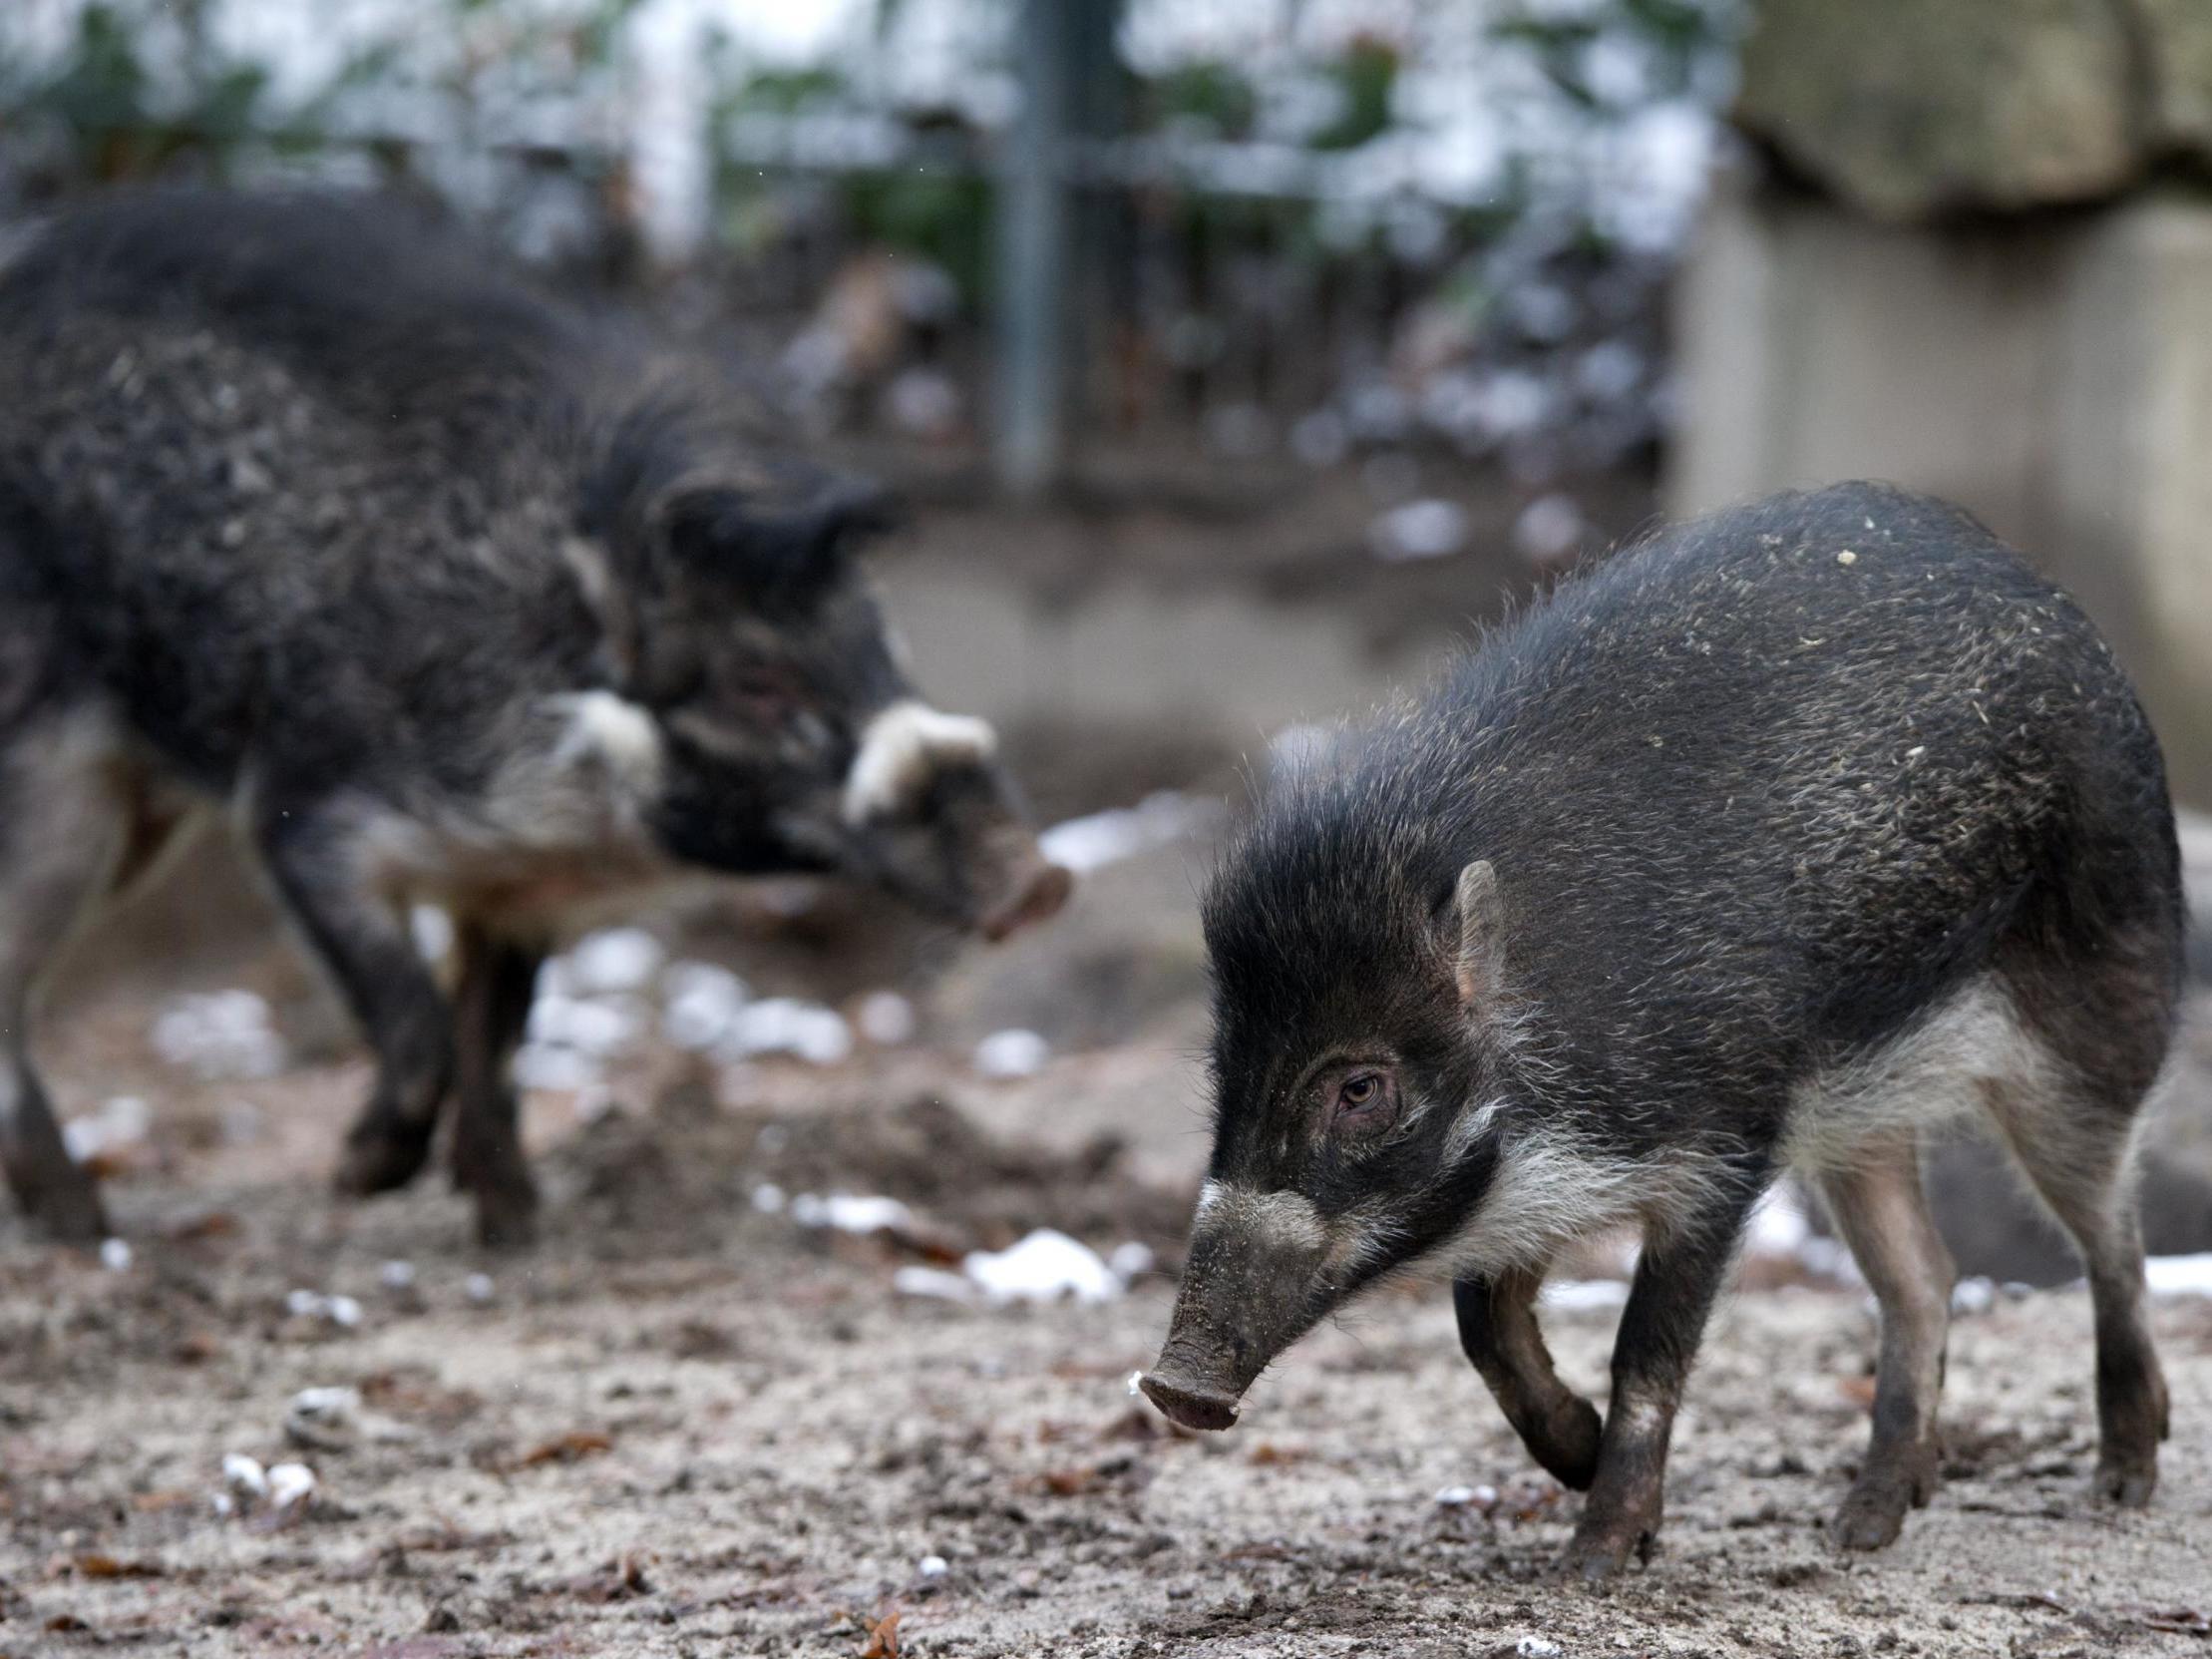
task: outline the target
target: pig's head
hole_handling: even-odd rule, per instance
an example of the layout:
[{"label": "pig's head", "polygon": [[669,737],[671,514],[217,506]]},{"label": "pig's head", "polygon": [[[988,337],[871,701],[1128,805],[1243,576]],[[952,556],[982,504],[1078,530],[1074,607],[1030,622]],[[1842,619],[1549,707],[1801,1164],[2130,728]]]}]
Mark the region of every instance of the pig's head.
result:
[{"label": "pig's head", "polygon": [[[856,543],[883,525],[879,498],[810,473],[729,475],[691,465],[671,477],[665,465],[632,469],[571,551],[601,620],[608,676],[650,759],[643,818],[664,852],[684,862],[740,874],[811,872],[850,875],[887,889],[928,914],[994,938],[1057,911],[1072,885],[1068,873],[1044,860],[986,722],[933,710],[909,683],[872,589],[853,556]],[[649,433],[645,453],[656,457],[667,439]]]},{"label": "pig's head", "polygon": [[1260,818],[1207,892],[1205,922],[1215,989],[1214,1076],[1216,1141],[1192,1232],[1186,1273],[1162,1356],[1140,1386],[1169,1417],[1190,1428],[1227,1429],[1236,1419],[1240,1397],[1276,1355],[1355,1293],[1396,1268],[1461,1265],[1469,1249],[1511,1251],[1516,1219],[1498,1214],[1501,1163],[1523,1085],[1498,881],[1491,864],[1391,844],[1388,806],[1318,786]]}]

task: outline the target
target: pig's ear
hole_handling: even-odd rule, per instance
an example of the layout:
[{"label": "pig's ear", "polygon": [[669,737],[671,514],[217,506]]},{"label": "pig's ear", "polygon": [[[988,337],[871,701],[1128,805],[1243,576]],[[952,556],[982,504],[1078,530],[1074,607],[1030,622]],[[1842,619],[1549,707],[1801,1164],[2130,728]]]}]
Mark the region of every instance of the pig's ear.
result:
[{"label": "pig's ear", "polygon": [[1456,923],[1455,979],[1462,1006],[1471,1009],[1490,1005],[1498,999],[1504,987],[1503,930],[1497,877],[1493,866],[1485,859],[1464,866],[1457,879],[1453,910]]},{"label": "pig's ear", "polygon": [[693,488],[676,496],[665,509],[665,535],[670,552],[679,565],[700,574],[733,582],[768,599],[804,599],[828,587],[841,572],[843,557],[858,540],[889,528],[893,518],[884,496],[870,488],[850,485],[803,504],[771,504],[726,487]]}]

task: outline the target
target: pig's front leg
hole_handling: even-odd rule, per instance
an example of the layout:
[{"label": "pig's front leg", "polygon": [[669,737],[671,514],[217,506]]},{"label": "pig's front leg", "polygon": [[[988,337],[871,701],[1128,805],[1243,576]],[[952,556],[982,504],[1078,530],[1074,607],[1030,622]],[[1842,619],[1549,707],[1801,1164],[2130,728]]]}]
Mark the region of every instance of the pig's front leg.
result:
[{"label": "pig's front leg", "polygon": [[1539,1463],[1567,1486],[1578,1490],[1590,1487],[1598,1464],[1602,1426],[1597,1410],[1560,1380],[1536,1319],[1535,1303],[1542,1280],[1541,1270],[1519,1270],[1491,1278],[1462,1280],[1454,1284],[1454,1304],[1463,1350],[1496,1399],[1505,1416]]},{"label": "pig's front leg", "polygon": [[519,1138],[518,1104],[510,1073],[512,1057],[526,1028],[542,951],[471,925],[461,928],[458,941],[461,965],[456,1001],[455,1128],[452,1153],[454,1185],[474,1196],[480,1242],[493,1248],[526,1244],[533,1238],[539,1199]]},{"label": "pig's front leg", "polygon": [[1713,1302],[1725,1279],[1736,1241],[1758,1185],[1708,1197],[1698,1214],[1647,1239],[1617,1336],[1612,1365],[1612,1391],[1590,1495],[1561,1565],[1567,1573],[1590,1581],[1609,1577],[1633,1557],[1648,1562],[1656,1544],[1663,1510],[1663,1478],[1672,1422]]},{"label": "pig's front leg", "polygon": [[274,799],[256,815],[261,853],[286,907],[334,978],[372,1046],[379,1066],[370,1098],[348,1135],[334,1183],[344,1194],[365,1195],[402,1186],[423,1168],[452,1071],[454,1046],[449,1007],[394,907],[368,880],[367,834],[355,816],[310,803],[289,807]]}]

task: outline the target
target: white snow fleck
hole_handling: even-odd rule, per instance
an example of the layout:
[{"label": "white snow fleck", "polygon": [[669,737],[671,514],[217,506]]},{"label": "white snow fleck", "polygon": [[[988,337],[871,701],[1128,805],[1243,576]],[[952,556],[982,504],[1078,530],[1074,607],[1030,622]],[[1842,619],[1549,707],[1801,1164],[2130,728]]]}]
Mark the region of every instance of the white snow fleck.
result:
[{"label": "white snow fleck", "polygon": [[1133,1398],[1141,1397],[1141,1386],[1144,1373],[1140,1370],[1133,1370],[1126,1380],[1126,1393]]},{"label": "white snow fleck", "polygon": [[748,987],[737,975],[715,964],[681,961],[669,967],[661,980],[665,999],[662,1021],[662,1034],[677,1046],[694,1051],[712,1048],[726,1038],[749,995]]},{"label": "white snow fleck", "polygon": [[1449,1508],[1464,1507],[1474,1503],[1475,1491],[1471,1485],[1457,1484],[1440,1488],[1435,1495],[1435,1502],[1440,1506]]},{"label": "white snow fleck", "polygon": [[152,1111],[144,1099],[130,1094],[111,1097],[92,1115],[70,1118],[62,1127],[65,1148],[76,1162],[85,1163],[104,1153],[145,1141],[152,1127]]},{"label": "white snow fleck", "polygon": [[585,936],[565,956],[576,987],[586,993],[634,992],[641,989],[659,972],[665,954],[659,942],[643,929],[628,927],[601,930]]},{"label": "white snow fleck", "polygon": [[591,1056],[577,1050],[546,1044],[526,1043],[516,1054],[512,1069],[516,1082],[526,1090],[572,1091],[583,1089],[600,1080],[600,1063]]},{"label": "white snow fleck", "polygon": [[769,1214],[779,1213],[786,1207],[786,1195],[783,1188],[773,1182],[764,1182],[755,1186],[751,1194],[752,1205],[758,1211]]},{"label": "white snow fleck", "polygon": [[496,1298],[496,1284],[490,1275],[479,1272],[470,1274],[464,1282],[464,1294],[471,1303],[481,1306],[491,1304]]},{"label": "white snow fleck", "polygon": [[223,1480],[230,1493],[249,1498],[259,1498],[267,1495],[269,1488],[267,1475],[261,1463],[250,1455],[233,1452],[223,1455],[221,1466]]},{"label": "white snow fleck", "polygon": [[856,1022],[863,1037],[880,1046],[896,1046],[912,1039],[917,1030],[917,1018],[912,1001],[899,993],[887,990],[869,993],[856,1009]]},{"label": "white snow fleck", "polygon": [[1556,1659],[1564,1651],[1558,1642],[1536,1636],[1524,1636],[1517,1641],[1514,1652],[1523,1659]]},{"label": "white snow fleck", "polygon": [[790,1200],[791,1216],[803,1226],[824,1227],[860,1234],[910,1228],[914,1222],[913,1213],[905,1203],[888,1197],[833,1193],[826,1195],[802,1193]]},{"label": "white snow fleck", "polygon": [[392,1259],[384,1262],[379,1269],[379,1281],[386,1288],[392,1290],[404,1290],[414,1285],[416,1278],[416,1270],[411,1262],[399,1259]]},{"label": "white snow fleck", "polygon": [[1801,1201],[1787,1183],[1773,1187],[1759,1200],[1748,1221],[1745,1240],[1746,1251],[1755,1255],[1795,1257],[1812,1233]]},{"label": "white snow fleck", "polygon": [[1954,1315],[1968,1316],[1985,1313],[1994,1305],[1996,1298],[1996,1285],[1986,1276],[1970,1276],[1959,1280],[1953,1286],[1951,1296],[1951,1310]]},{"label": "white snow fleck", "polygon": [[1468,516],[1463,508],[1448,500],[1429,498],[1408,502],[1379,515],[1369,531],[1369,549],[1377,559],[1392,563],[1448,557],[1465,549],[1469,534]]},{"label": "white snow fleck", "polygon": [[100,1258],[104,1267],[111,1271],[120,1272],[126,1271],[133,1265],[134,1255],[132,1246],[124,1239],[112,1237],[104,1240],[100,1247]]},{"label": "white snow fleck", "polygon": [[270,1501],[278,1509],[288,1508],[305,1500],[314,1490],[317,1483],[315,1473],[305,1464],[293,1460],[272,1465],[267,1472],[267,1490]]},{"label": "white snow fleck", "polygon": [[1544,566],[1564,559],[1578,549],[1586,530],[1582,510],[1571,496],[1557,491],[1534,500],[1517,517],[1512,532],[1513,547],[1523,559]]},{"label": "white snow fleck", "polygon": [[453,948],[456,932],[451,916],[441,907],[426,903],[413,906],[409,914],[411,936],[418,955],[426,962],[435,964],[443,961]]},{"label": "white snow fleck", "polygon": [[924,1579],[932,1579],[944,1576],[949,1570],[948,1563],[943,1556],[931,1553],[923,1556],[918,1564],[918,1574]]},{"label": "white snow fleck", "polygon": [[976,1045],[973,1055],[974,1068],[985,1077],[1009,1079],[1032,1075],[1043,1068],[1052,1055],[1049,1044],[1038,1033],[1020,1029],[1008,1029],[991,1034]]}]

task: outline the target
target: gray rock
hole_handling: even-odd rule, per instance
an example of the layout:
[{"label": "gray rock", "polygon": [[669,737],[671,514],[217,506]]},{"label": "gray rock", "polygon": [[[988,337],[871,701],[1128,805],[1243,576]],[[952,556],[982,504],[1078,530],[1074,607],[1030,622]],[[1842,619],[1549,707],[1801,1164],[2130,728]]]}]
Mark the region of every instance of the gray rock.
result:
[{"label": "gray rock", "polygon": [[1798,171],[1875,218],[1912,221],[1952,211],[2011,211],[2103,199],[2126,192],[2168,159],[2212,162],[2212,9],[2198,0],[1991,0],[1933,6],[1923,0],[1753,0],[1736,121]]}]

